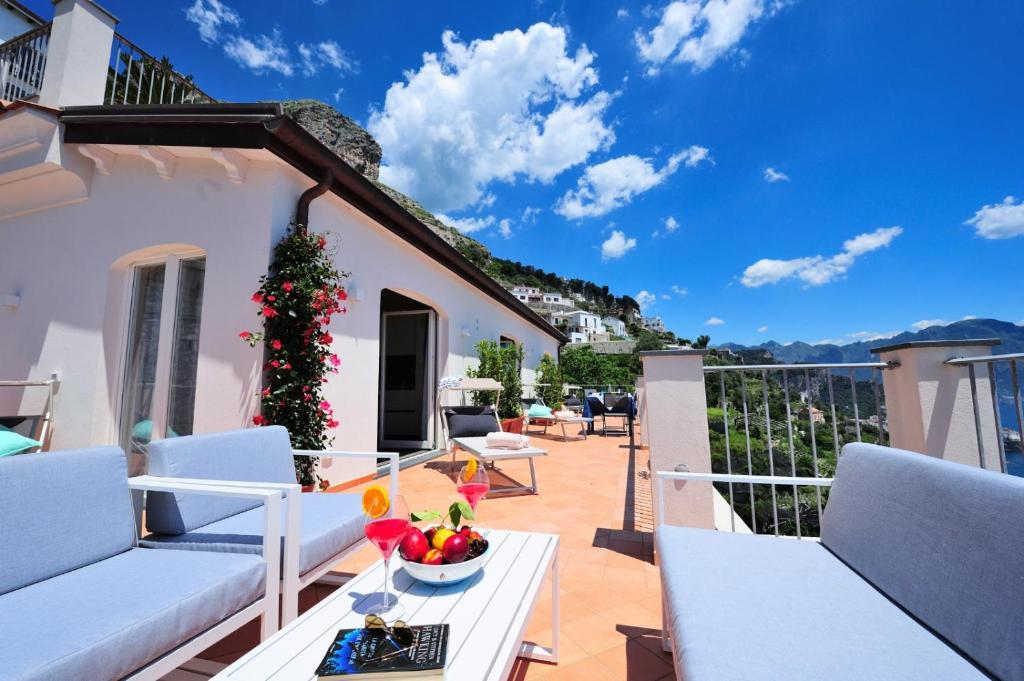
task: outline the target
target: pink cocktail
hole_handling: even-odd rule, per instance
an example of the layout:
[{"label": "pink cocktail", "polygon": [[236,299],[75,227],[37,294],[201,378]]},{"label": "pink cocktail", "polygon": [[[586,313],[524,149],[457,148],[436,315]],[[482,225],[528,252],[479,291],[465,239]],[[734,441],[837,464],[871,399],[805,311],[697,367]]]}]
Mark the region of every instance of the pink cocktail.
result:
[{"label": "pink cocktail", "polygon": [[472,481],[474,482],[460,482],[457,486],[457,490],[466,500],[474,511],[479,501],[485,497],[489,490],[489,484],[486,482]]},{"label": "pink cocktail", "polygon": [[395,517],[397,518],[384,518],[372,520],[365,524],[365,534],[368,540],[378,547],[384,559],[390,559],[394,551],[411,527],[411,522],[406,518]]}]

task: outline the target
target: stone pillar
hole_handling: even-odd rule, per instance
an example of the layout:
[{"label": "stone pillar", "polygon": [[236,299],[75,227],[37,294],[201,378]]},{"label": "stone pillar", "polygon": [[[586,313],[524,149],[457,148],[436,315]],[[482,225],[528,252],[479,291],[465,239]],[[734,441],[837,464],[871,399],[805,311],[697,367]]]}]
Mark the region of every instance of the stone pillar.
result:
[{"label": "stone pillar", "polygon": [[116,18],[92,0],[56,0],[54,17],[48,45],[46,66],[39,98],[39,104],[52,107],[102,104],[106,85]]},{"label": "stone pillar", "polygon": [[[656,471],[673,471],[683,464],[690,473],[711,473],[711,460],[703,366],[703,360],[706,350],[669,350],[663,351],[640,352],[644,370],[647,436],[649,443],[652,476]],[[664,517],[658,518],[657,523],[710,529],[714,527],[714,511],[713,488],[710,483],[679,482],[662,484],[654,480],[652,484],[656,515],[660,496],[664,495]]]},{"label": "stone pillar", "polygon": [[[872,350],[884,362],[897,361],[899,366],[883,371],[886,408],[891,446],[977,467],[982,466],[977,434],[968,368],[944,363],[950,359],[991,354],[991,348],[1001,342],[996,339],[951,341],[919,341],[880,347]],[[976,368],[976,388],[984,451],[984,468],[1000,471],[998,434],[996,430],[987,367],[980,363]]]}]

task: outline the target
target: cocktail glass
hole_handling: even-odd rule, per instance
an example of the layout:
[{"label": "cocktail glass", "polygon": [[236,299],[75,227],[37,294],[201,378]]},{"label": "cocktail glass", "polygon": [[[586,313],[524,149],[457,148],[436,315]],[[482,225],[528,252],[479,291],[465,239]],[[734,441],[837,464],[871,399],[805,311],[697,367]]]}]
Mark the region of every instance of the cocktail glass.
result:
[{"label": "cocktail glass", "polygon": [[395,550],[412,526],[408,506],[402,496],[395,496],[390,499],[388,510],[378,517],[367,516],[364,525],[365,537],[379,549],[383,558],[385,567],[384,598],[381,608],[382,612],[392,610],[397,603],[397,597],[393,597],[390,593],[390,560]]}]

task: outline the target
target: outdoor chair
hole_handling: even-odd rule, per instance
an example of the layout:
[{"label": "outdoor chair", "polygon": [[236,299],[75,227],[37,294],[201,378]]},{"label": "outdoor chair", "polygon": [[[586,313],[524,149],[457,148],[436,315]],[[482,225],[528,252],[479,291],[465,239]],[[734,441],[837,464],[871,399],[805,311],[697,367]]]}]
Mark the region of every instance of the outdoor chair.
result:
[{"label": "outdoor chair", "polygon": [[626,432],[629,421],[633,415],[631,398],[627,395],[618,397],[609,406],[601,395],[591,395],[586,398],[591,417],[596,420],[599,416],[601,420],[601,435],[607,435],[607,421],[608,417],[622,419],[622,432]]},{"label": "outdoor chair", "polygon": [[456,446],[452,443],[452,439],[458,437],[481,437],[493,432],[501,432],[501,425],[496,413],[494,406],[453,405],[440,407],[442,428],[446,447],[450,451],[453,465],[455,461]]},{"label": "outdoor chair", "polygon": [[256,510],[266,527],[276,531],[280,517],[281,493],[264,489],[202,487],[148,477],[128,480],[125,454],[114,446],[0,458],[0,676],[7,681],[46,681],[54,679],[160,679],[230,633],[260,617],[264,640],[278,628],[278,544],[270,541],[263,546],[265,556],[139,548],[130,491],[185,490],[208,497],[263,506]]},{"label": "outdoor chair", "polygon": [[[298,616],[298,591],[328,575],[334,565],[364,543],[364,517],[359,494],[329,493],[300,494],[293,461],[295,456],[316,456],[322,459],[348,457],[390,460],[390,495],[398,494],[398,455],[394,453],[292,450],[287,429],[278,425],[203,435],[195,435],[154,441],[149,447],[149,471],[156,475],[195,482],[260,487],[279,490],[285,498],[282,562],[282,622],[286,624]],[[146,528],[150,533],[140,543],[145,547],[158,548],[259,553],[263,539],[258,510],[250,503],[213,499],[185,494],[151,494],[146,503]]]},{"label": "outdoor chair", "polygon": [[1024,479],[901,450],[860,443],[844,446],[821,523],[820,542],[660,525],[655,534],[663,591],[665,637],[674,654],[677,677],[689,681],[778,681],[794,679],[970,681],[988,679],[1024,681],[1024,650],[1019,640],[1024,610],[1024,526],[1018,520],[1024,504]]}]

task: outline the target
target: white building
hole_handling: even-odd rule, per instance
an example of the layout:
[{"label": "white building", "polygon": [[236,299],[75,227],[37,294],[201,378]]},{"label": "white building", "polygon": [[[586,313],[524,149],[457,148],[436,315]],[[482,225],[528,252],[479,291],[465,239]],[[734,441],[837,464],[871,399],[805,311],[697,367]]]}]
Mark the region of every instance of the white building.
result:
[{"label": "white building", "polygon": [[605,327],[608,334],[614,336],[627,337],[627,332],[626,325],[624,321],[616,317],[608,315],[602,318],[601,322]]},{"label": "white building", "polygon": [[665,326],[663,320],[658,316],[653,317],[642,317],[641,324],[644,328],[657,333],[661,333],[665,332]]},{"label": "white building", "polygon": [[[60,17],[75,16],[66,54],[78,55],[75,32],[113,36],[113,20],[87,0],[63,0],[58,5],[40,104],[17,102],[0,111],[0,342],[4,358],[0,379],[48,379],[55,371],[61,376],[52,449],[116,443],[129,450],[138,442],[140,425],[147,422],[153,437],[245,427],[259,410],[262,351],[239,341],[239,331],[258,328],[252,295],[271,261],[272,250],[296,215],[299,197],[321,182],[325,193],[308,205],[310,231],[326,233],[337,246],[337,268],[350,273],[348,313],[332,320],[333,348],[342,360],[341,372],[324,387],[340,425],[330,432],[338,449],[431,448],[440,442],[434,406],[438,377],[462,374],[476,363],[475,343],[483,339],[512,339],[525,348],[524,381],[530,381],[543,353],[556,355],[563,336],[288,117],[277,104],[165,104],[158,117],[151,106],[66,106],[101,102],[108,64],[103,58],[99,79],[73,73],[90,65],[89,58],[75,59],[53,84],[54,42],[68,27]],[[0,415],[20,415],[31,407],[32,395],[9,389],[0,394]],[[327,474],[334,483],[370,473],[370,461]]]},{"label": "white building", "polygon": [[558,326],[564,328],[569,341],[574,343],[591,341],[597,336],[604,334],[604,328],[601,322],[601,318],[596,314],[580,310],[566,312],[552,314],[552,321]]}]

